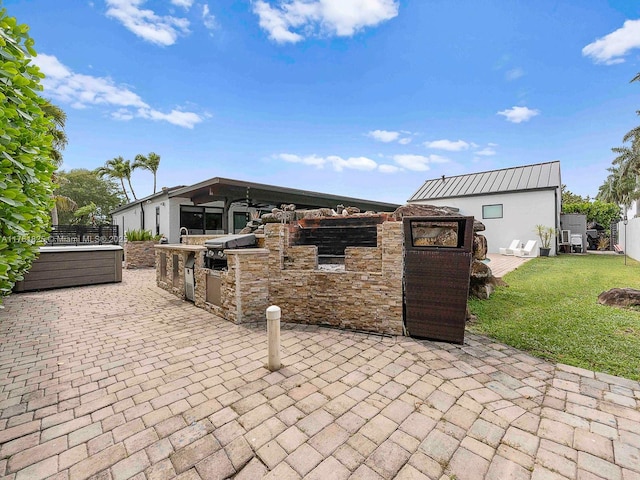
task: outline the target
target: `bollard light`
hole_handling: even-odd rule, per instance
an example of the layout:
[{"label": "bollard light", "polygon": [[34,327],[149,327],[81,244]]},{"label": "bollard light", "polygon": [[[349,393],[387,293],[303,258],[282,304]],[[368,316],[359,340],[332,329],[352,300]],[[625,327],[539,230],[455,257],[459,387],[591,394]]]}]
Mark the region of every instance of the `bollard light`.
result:
[{"label": "bollard light", "polygon": [[281,369],[280,348],[280,326],[281,310],[279,306],[272,305],[266,309],[268,343],[268,369],[271,371],[275,371]]}]

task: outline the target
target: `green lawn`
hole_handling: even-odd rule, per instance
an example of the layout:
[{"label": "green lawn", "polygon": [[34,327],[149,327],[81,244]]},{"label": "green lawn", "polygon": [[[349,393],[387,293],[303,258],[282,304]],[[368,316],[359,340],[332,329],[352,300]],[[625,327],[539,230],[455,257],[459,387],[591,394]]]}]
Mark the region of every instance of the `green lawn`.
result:
[{"label": "green lawn", "polygon": [[533,259],[504,277],[509,287],[498,287],[489,300],[469,300],[470,311],[478,316],[478,321],[467,326],[470,331],[485,334],[502,342],[549,360],[625,377],[640,381],[640,311],[614,308],[598,305],[597,298],[600,293],[613,287],[628,287],[640,289],[640,264],[628,258],[626,267],[623,255],[562,255],[557,257]]}]

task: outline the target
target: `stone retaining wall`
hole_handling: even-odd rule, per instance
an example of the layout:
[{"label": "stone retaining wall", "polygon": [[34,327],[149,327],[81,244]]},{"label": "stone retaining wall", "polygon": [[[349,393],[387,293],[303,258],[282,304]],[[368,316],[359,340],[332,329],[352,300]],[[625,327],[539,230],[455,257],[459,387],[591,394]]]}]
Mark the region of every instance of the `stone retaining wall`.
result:
[{"label": "stone retaining wall", "polygon": [[[363,267],[363,270],[326,271],[311,269],[291,268],[295,266],[308,266],[308,259],[297,252],[292,254],[292,247],[288,246],[288,228],[277,224],[268,224],[265,229],[265,245],[269,252],[269,303],[281,306],[284,321],[314,324],[322,324],[351,329],[398,335],[402,335],[402,250],[403,234],[401,222],[385,222],[379,226],[380,246],[369,249],[365,247],[349,248],[344,263],[352,268]],[[290,265],[282,259],[295,259]]]},{"label": "stone retaining wall", "polygon": [[155,267],[155,251],[154,247],[157,242],[152,240],[150,241],[126,241],[124,245],[125,263],[125,268],[130,269],[151,267]]}]

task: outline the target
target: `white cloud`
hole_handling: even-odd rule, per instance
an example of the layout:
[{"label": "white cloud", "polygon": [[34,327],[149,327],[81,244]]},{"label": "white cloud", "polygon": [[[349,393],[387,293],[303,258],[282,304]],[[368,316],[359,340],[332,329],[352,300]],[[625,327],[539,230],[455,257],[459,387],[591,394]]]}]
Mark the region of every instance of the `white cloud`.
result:
[{"label": "white cloud", "polygon": [[341,171],[345,168],[368,171],[376,169],[378,165],[375,161],[370,159],[366,157],[351,157],[347,159],[343,159],[337,156],[330,156],[326,158],[333,166],[334,170]]},{"label": "white cloud", "polygon": [[399,131],[376,130],[370,131],[365,135],[377,141],[385,143],[389,143],[397,141],[399,144],[406,145],[412,142],[412,138],[405,136],[408,135],[415,135],[411,132],[407,131]]},{"label": "white cloud", "polygon": [[171,0],[171,3],[174,5],[185,8],[186,10],[190,9],[193,4],[194,0]]},{"label": "white cloud", "polygon": [[203,116],[192,112],[187,112],[176,109],[171,110],[169,113],[164,113],[154,109],[143,109],[138,109],[137,116],[139,117],[156,121],[166,121],[169,123],[179,126],[191,129],[197,124],[203,121]]},{"label": "white cloud", "polygon": [[268,32],[271,39],[278,43],[284,43],[288,42],[293,43],[303,40],[302,36],[288,30],[290,23],[281,12],[271,7],[268,3],[259,0],[255,2],[253,10],[259,17],[259,25]]},{"label": "white cloud", "polygon": [[514,106],[514,107],[497,112],[498,116],[499,115],[505,116],[508,121],[514,123],[520,123],[525,122],[536,116],[540,114],[539,110],[531,109],[524,107]]},{"label": "white cloud", "polygon": [[378,166],[378,170],[382,173],[395,173],[401,170],[400,168],[394,165],[384,164],[382,164]]},{"label": "white cloud", "polygon": [[215,16],[212,14],[210,12],[209,6],[206,4],[203,5],[202,17],[203,23],[206,28],[210,30],[213,30],[216,26]]},{"label": "white cloud", "polygon": [[293,163],[298,163],[322,168],[326,165],[330,166],[336,171],[340,172],[346,169],[351,169],[367,171],[374,170],[379,166],[376,162],[366,157],[352,157],[345,159],[338,156],[334,156],[320,157],[316,155],[302,156],[292,154],[285,153],[275,155],[272,157]]},{"label": "white cloud", "polygon": [[65,66],[54,56],[44,54],[40,54],[33,58],[33,61],[47,77],[60,78],[67,77],[71,75],[71,71]]},{"label": "white cloud", "polygon": [[449,151],[460,151],[469,149],[470,144],[462,140],[454,141],[443,139],[424,143],[426,147],[434,149],[439,149]]},{"label": "white cloud", "polygon": [[583,56],[591,57],[596,63],[603,63],[609,65],[625,62],[623,58],[631,49],[640,48],[640,19],[637,20],[626,20],[622,27],[607,35],[585,46],[582,50]]},{"label": "white cloud", "polygon": [[378,130],[374,130],[367,133],[367,137],[368,136],[376,140],[381,142],[388,143],[395,141],[400,137],[400,133],[395,131]]},{"label": "white cloud", "polygon": [[[189,33],[189,20],[168,15],[166,16],[159,16],[153,10],[139,8],[144,4],[146,0],[105,0],[108,7],[106,15],[120,21],[126,28],[139,37],[145,40],[158,45],[167,46],[171,45],[175,43],[179,35],[185,35]],[[189,0],[173,0],[173,4],[184,6],[193,2]]]},{"label": "white cloud", "polygon": [[366,27],[372,27],[397,16],[399,5],[397,0],[256,0],[253,5],[253,11],[259,18],[259,25],[268,32],[270,38],[278,43],[296,43],[312,35],[351,36]]},{"label": "white cloud", "polygon": [[523,69],[518,67],[510,70],[506,72],[505,76],[506,80],[511,81],[515,80],[523,76],[524,75],[524,71]]},{"label": "white cloud", "polygon": [[125,108],[121,108],[116,111],[111,113],[111,117],[117,120],[127,121],[133,119],[134,117],[133,113],[127,109]]},{"label": "white cloud", "polygon": [[46,94],[61,102],[70,104],[74,108],[86,108],[92,105],[97,105],[117,108],[110,114],[113,119],[124,120],[129,120],[135,117],[159,121],[166,121],[172,124],[188,128],[192,128],[203,120],[204,116],[191,112],[174,109],[168,113],[164,113],[151,107],[139,95],[122,85],[117,85],[112,79],[105,77],[97,77],[75,73],[59,61],[54,55],[40,54],[32,59],[45,75],[42,84]]},{"label": "white cloud", "polygon": [[399,165],[409,170],[416,171],[426,171],[430,169],[429,163],[445,163],[449,161],[447,158],[436,155],[431,155],[427,156],[410,154],[393,155],[394,161]]},{"label": "white cloud", "polygon": [[474,152],[475,155],[486,156],[492,156],[496,154],[496,150],[490,147],[485,147],[484,149]]}]

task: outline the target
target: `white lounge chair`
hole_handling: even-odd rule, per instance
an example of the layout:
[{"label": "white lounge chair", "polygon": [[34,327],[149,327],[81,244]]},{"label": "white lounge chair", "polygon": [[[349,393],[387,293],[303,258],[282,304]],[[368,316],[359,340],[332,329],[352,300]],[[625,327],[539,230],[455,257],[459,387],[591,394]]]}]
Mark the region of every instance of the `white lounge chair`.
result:
[{"label": "white lounge chair", "polygon": [[520,240],[513,240],[508,248],[499,248],[499,253],[503,255],[514,255],[514,251],[520,247]]},{"label": "white lounge chair", "polygon": [[532,257],[537,256],[537,241],[533,240],[529,240],[524,248],[514,250],[514,255],[518,257]]}]

